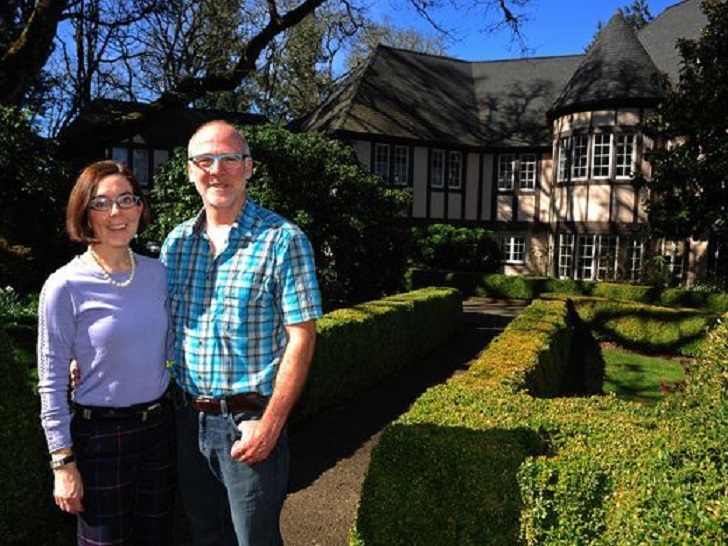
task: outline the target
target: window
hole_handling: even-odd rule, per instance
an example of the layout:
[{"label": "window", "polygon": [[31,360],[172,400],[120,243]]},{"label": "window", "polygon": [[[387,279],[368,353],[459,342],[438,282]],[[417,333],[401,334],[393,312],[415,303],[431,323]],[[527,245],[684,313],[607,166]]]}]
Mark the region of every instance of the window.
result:
[{"label": "window", "polygon": [[405,146],[395,146],[394,151],[394,177],[393,181],[395,185],[405,186],[409,184],[409,148]]},{"label": "window", "polygon": [[572,138],[572,179],[587,179],[588,163],[588,135],[581,135]]},{"label": "window", "polygon": [[642,241],[638,239],[634,239],[630,241],[629,250],[629,278],[633,281],[638,281],[641,277],[643,256],[644,254],[644,245]]},{"label": "window", "polygon": [[561,234],[559,238],[559,267],[558,274],[559,278],[571,278],[572,272],[574,252],[574,235],[570,234]]},{"label": "window", "polygon": [[462,156],[461,152],[452,151],[449,153],[448,174],[448,187],[455,189],[460,189],[462,186]]},{"label": "window", "polygon": [[662,242],[662,251],[661,253],[664,259],[665,266],[671,273],[673,278],[677,280],[681,280],[683,275],[683,269],[684,243],[681,241],[668,240]]},{"label": "window", "polygon": [[577,255],[575,277],[577,279],[581,279],[592,280],[594,275],[595,255],[595,245],[594,236],[588,235],[579,235],[577,241]]},{"label": "window", "polygon": [[389,154],[390,152],[389,145],[383,144],[375,144],[374,157],[374,167],[373,172],[378,175],[386,179],[389,179]]},{"label": "window", "polygon": [[445,155],[443,150],[437,149],[431,150],[430,165],[430,186],[433,188],[443,188],[444,184],[445,162]]},{"label": "window", "polygon": [[521,189],[534,190],[536,186],[536,154],[524,154],[520,156],[519,181],[519,186]]},{"label": "window", "polygon": [[504,154],[499,156],[498,165],[498,177],[497,182],[499,190],[512,190],[514,186],[514,170],[515,156],[511,154]]},{"label": "window", "polygon": [[149,153],[148,149],[136,148],[112,147],[110,156],[112,160],[124,163],[131,168],[140,183],[142,187],[148,187],[151,180],[151,171],[149,159]]},{"label": "window", "polygon": [[569,147],[569,138],[561,138],[558,143],[558,148],[557,152],[558,156],[558,166],[557,181],[563,182],[568,180],[568,169]]},{"label": "window", "polygon": [[592,176],[595,178],[608,178],[610,174],[611,137],[611,134],[596,134],[593,136],[592,155]]},{"label": "window", "polygon": [[147,149],[133,149],[133,170],[142,187],[148,187],[150,180],[149,155]]},{"label": "window", "polygon": [[507,236],[501,238],[501,249],[504,262],[514,264],[521,264],[525,262],[526,248],[525,236]]},{"label": "window", "polygon": [[597,237],[597,280],[615,280],[617,275],[618,255],[618,237],[613,235],[602,235]]},{"label": "window", "polygon": [[631,134],[618,134],[616,137],[616,178],[631,178],[633,174],[634,168],[635,136]]}]

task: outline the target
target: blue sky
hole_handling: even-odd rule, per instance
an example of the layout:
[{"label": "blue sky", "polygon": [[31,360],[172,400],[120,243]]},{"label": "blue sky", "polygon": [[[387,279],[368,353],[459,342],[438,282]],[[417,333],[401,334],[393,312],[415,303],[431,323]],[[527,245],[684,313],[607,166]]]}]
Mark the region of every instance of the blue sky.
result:
[{"label": "blue sky", "polygon": [[[524,23],[523,34],[529,51],[527,56],[545,56],[575,54],[583,53],[585,46],[591,42],[599,22],[606,24],[618,9],[631,4],[633,0],[532,0],[527,9],[528,22]],[[517,58],[522,56],[520,47],[511,43],[511,37],[508,31],[492,34],[484,34],[481,30],[485,25],[485,15],[481,13],[462,13],[449,9],[440,11],[438,17],[447,28],[455,31],[460,39],[448,47],[448,56],[460,59],[472,61]],[[396,26],[411,26],[429,31],[428,25],[414,14],[394,7],[390,0],[377,0],[376,12],[383,14]],[[678,0],[648,0],[647,4],[652,15],[656,17],[668,7],[680,2]],[[492,18],[498,15],[494,10],[487,15]],[[404,3],[400,0],[396,5],[400,6]]]}]

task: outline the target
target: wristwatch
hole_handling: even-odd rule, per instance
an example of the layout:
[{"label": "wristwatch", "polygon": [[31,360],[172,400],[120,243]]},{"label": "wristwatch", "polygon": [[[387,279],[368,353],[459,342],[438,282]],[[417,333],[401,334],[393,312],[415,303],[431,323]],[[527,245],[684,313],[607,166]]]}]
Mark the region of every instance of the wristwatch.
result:
[{"label": "wristwatch", "polygon": [[75,456],[74,454],[70,454],[60,458],[52,459],[49,465],[51,469],[55,469],[60,468],[67,465],[76,460]]}]

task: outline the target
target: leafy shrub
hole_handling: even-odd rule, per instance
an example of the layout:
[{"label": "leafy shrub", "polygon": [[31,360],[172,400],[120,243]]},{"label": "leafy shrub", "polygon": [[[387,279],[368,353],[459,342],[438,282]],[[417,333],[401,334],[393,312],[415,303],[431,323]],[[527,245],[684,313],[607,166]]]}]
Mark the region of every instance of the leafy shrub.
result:
[{"label": "leafy shrub", "polygon": [[[347,146],[316,133],[296,134],[276,126],[269,125],[243,128],[251,148],[254,160],[254,175],[248,183],[248,192],[255,201],[291,220],[305,231],[313,244],[319,280],[327,307],[366,301],[399,291],[405,273],[409,233],[403,222],[396,219],[406,217],[410,198],[408,191],[393,188],[380,178],[364,171]],[[155,175],[155,187],[152,194],[155,221],[143,236],[159,243],[175,225],[195,215],[201,208],[201,201],[193,185],[188,182],[184,152],[179,149]]]},{"label": "leafy shrub", "polygon": [[63,228],[64,208],[70,187],[68,177],[57,157],[53,143],[36,135],[28,118],[23,111],[0,104],[0,172],[4,173],[0,187],[0,286],[13,285],[23,293],[39,289],[48,274],[57,268],[69,254],[69,246],[61,235]]},{"label": "leafy shrub", "polygon": [[491,232],[485,230],[481,228],[461,228],[446,224],[433,224],[424,228],[418,227],[412,229],[413,237],[412,261],[418,267],[464,272],[474,272],[487,273],[496,271],[499,266],[500,252]]}]

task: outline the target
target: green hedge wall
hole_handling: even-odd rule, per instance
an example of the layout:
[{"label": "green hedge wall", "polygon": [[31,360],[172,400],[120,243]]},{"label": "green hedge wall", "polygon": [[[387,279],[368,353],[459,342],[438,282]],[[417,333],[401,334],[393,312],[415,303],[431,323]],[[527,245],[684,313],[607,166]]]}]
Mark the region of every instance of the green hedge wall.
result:
[{"label": "green hedge wall", "polygon": [[581,332],[565,300],[555,300],[546,305],[538,301],[524,311],[479,358],[471,370],[427,391],[404,416],[385,429],[372,457],[350,541],[355,546],[479,545],[666,544],[722,544],[728,533],[728,404],[728,328],[724,321],[711,335],[712,353],[701,360],[697,370],[689,377],[687,390],[652,408],[606,396],[542,398],[552,393],[552,382],[534,370],[544,365],[557,374],[566,368],[557,362],[568,349],[569,331]]},{"label": "green hedge wall", "polygon": [[715,325],[720,315],[687,308],[675,308],[651,305],[630,301],[581,296],[567,296],[559,294],[542,294],[543,299],[562,299],[567,298],[572,301],[579,317],[597,340],[614,342],[620,346],[646,353],[679,354],[690,356],[696,356],[706,335]]},{"label": "green hedge wall", "polygon": [[[429,288],[374,301],[327,314],[319,321],[317,346],[310,378],[296,412],[295,419],[313,415],[348,397],[407,365],[414,363],[463,326],[462,305],[460,293],[452,288]],[[29,387],[29,372],[16,362],[13,345],[7,333],[0,326],[0,446],[0,490],[2,494],[0,505],[0,543],[12,545],[52,546],[72,543],[75,518],[59,511],[54,505],[52,495],[52,475],[47,465],[48,454],[39,420],[39,400]]]},{"label": "green hedge wall", "polygon": [[551,292],[563,294],[601,297],[612,299],[627,300],[661,306],[694,308],[714,313],[728,313],[728,294],[676,288],[660,288],[647,286],[543,277],[525,276],[510,276],[499,274],[460,273],[456,272],[414,269],[408,273],[409,283],[413,289],[428,286],[449,286],[458,288],[465,296],[483,296],[496,298],[532,300]]},{"label": "green hedge wall", "polygon": [[311,416],[382,380],[389,375],[414,363],[433,350],[449,337],[464,327],[461,295],[456,289],[432,287],[361,304],[350,308],[337,310],[325,315],[318,323],[316,349],[308,382],[296,410],[296,419]]}]

